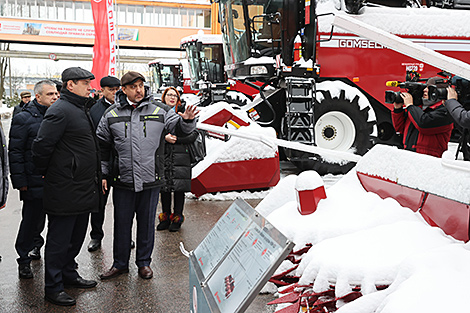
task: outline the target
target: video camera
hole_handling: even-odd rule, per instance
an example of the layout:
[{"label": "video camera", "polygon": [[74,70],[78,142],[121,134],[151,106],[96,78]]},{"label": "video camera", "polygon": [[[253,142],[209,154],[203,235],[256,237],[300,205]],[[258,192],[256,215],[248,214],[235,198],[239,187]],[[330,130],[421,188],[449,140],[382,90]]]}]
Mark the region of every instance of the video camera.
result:
[{"label": "video camera", "polygon": [[[442,82],[447,82],[454,87],[457,93],[458,97],[458,101],[468,110],[470,106],[470,81],[467,80],[458,76],[454,76],[454,77],[446,79],[448,80],[443,79]],[[430,85],[428,89],[429,89],[428,96],[431,101],[446,100],[448,96],[447,93],[447,88],[439,88],[434,85]],[[440,81],[435,82],[440,84]]]},{"label": "video camera", "polygon": [[[406,82],[390,81],[386,81],[386,86],[393,87],[398,87],[406,90],[413,96],[413,100],[415,104],[421,103],[424,89],[428,86],[428,99],[434,102],[447,99],[447,88],[442,88],[435,86],[438,84],[445,84],[453,85],[458,95],[458,100],[462,105],[468,109],[470,109],[470,81],[457,76],[452,77],[451,73],[443,72],[437,73],[444,78],[436,80],[435,85],[427,85],[424,83],[428,79],[421,79],[419,74],[414,71],[406,71]],[[403,103],[403,99],[401,96],[401,92],[397,92],[388,90],[385,93],[385,103]]]},{"label": "video camera", "polygon": [[[413,96],[413,99],[418,98],[422,98],[424,89],[427,87],[425,84],[416,82],[402,82],[402,83],[395,81],[388,81],[385,86],[394,87],[398,87],[404,89]],[[399,91],[395,92],[395,91],[386,90],[385,93],[385,103],[403,103],[403,99],[401,96],[401,92]]]}]

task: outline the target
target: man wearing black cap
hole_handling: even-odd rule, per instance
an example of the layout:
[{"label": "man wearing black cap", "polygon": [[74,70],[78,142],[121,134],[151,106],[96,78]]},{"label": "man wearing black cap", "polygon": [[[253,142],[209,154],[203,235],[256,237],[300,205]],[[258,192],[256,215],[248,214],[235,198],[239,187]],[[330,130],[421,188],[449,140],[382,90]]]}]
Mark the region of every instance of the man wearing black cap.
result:
[{"label": "man wearing black cap", "polygon": [[76,300],[65,292],[63,288],[91,288],[96,286],[96,281],[83,279],[77,272],[75,258],[78,254],[83,244],[88,224],[89,213],[98,211],[100,198],[100,167],[99,148],[92,121],[89,112],[89,107],[94,104],[95,100],[89,97],[91,89],[90,83],[94,76],[91,72],[78,67],[72,67],[63,71],[62,76],[63,86],[60,99],[47,110],[37,136],[32,145],[33,161],[39,173],[44,175],[43,207],[48,219],[48,231],[46,239],[45,256],[45,299],[52,303],[64,306],[75,305]]},{"label": "man wearing black cap", "polygon": [[135,215],[137,222],[136,264],[138,268],[138,275],[145,280],[153,277],[153,272],[150,267],[155,235],[155,218],[160,188],[163,184],[164,138],[163,133],[174,132],[177,127],[183,133],[188,134],[194,130],[196,125],[196,107],[189,105],[184,113],[177,113],[153,98],[149,93],[149,88],[144,86],[145,78],[139,73],[130,71],[121,78],[122,89],[116,93],[116,104],[105,113],[98,126],[97,135],[100,141],[103,176],[110,180],[103,179],[103,189],[108,190],[107,182],[112,180],[113,186],[114,222],[113,264],[110,269],[100,276],[102,280],[109,279],[128,272],[130,253],[132,221]]},{"label": "man wearing black cap", "polygon": [[[111,76],[105,76],[100,81],[101,90],[103,95],[90,110],[90,114],[96,129],[100,120],[104,113],[115,101],[115,94],[119,89],[121,84],[118,78]],[[101,246],[101,241],[104,236],[103,227],[105,212],[105,208],[109,192],[109,188],[104,194],[102,204],[99,209],[99,212],[91,214],[90,222],[91,226],[91,230],[90,235],[91,239],[87,249],[91,252],[98,250]]]},{"label": "man wearing black cap", "polygon": [[[429,90],[427,86],[423,92],[422,103],[413,103],[413,97],[410,93],[402,92],[403,103],[394,103],[394,109],[392,112],[392,120],[395,130],[403,136],[403,149],[412,151],[441,158],[443,152],[447,150],[453,127],[453,121],[443,104],[441,100],[431,101],[428,96]],[[427,80],[426,86],[434,85],[445,88],[447,84],[443,83],[439,77],[432,77]]]}]

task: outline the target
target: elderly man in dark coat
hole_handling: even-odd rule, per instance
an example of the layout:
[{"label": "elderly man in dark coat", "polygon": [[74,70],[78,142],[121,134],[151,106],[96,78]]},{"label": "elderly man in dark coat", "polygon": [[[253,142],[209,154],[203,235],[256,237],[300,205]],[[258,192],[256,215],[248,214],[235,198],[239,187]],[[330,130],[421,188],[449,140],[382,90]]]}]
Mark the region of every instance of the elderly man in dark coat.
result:
[{"label": "elderly man in dark coat", "polygon": [[[43,180],[42,175],[34,174],[34,165],[32,161],[32,155],[31,148],[47,109],[58,99],[58,94],[55,83],[49,80],[44,80],[37,83],[34,88],[35,94],[35,99],[25,105],[22,111],[13,117],[10,130],[9,153],[11,179],[13,187],[19,190],[20,194],[20,198],[23,202],[22,214],[22,218],[16,239],[15,248],[18,254],[18,269],[20,278],[33,278],[33,274],[30,267],[31,259],[39,259],[40,255],[39,250],[45,242],[40,234],[44,228],[45,218],[42,201],[43,191]],[[33,250],[37,251],[36,258],[29,252]]]},{"label": "elderly man in dark coat", "polygon": [[96,101],[89,96],[91,89],[90,82],[94,77],[93,73],[78,67],[72,67],[65,70],[62,74],[63,87],[60,98],[55,104],[48,109],[32,147],[33,161],[36,167],[45,178],[44,187],[44,210],[48,218],[48,229],[45,252],[45,299],[54,304],[66,306],[75,304],[76,300],[64,291],[64,287],[75,288],[91,288],[96,286],[96,281],[83,279],[77,272],[75,258],[81,249],[86,233],[90,213],[98,210],[100,198],[100,161],[98,144],[90,114],[89,109]]}]

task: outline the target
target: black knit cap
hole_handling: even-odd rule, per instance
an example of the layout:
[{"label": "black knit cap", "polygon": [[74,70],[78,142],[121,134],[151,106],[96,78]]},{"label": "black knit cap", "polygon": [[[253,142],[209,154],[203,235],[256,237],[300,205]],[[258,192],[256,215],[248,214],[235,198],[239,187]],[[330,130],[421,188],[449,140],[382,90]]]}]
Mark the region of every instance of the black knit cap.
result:
[{"label": "black knit cap", "polygon": [[69,80],[74,80],[91,79],[95,79],[94,75],[90,72],[86,70],[79,67],[72,67],[65,69],[62,73],[62,80],[63,82],[67,82]]},{"label": "black knit cap", "polygon": [[100,81],[100,86],[103,87],[118,87],[121,85],[120,81],[117,77],[109,76],[104,76]]},{"label": "black knit cap", "polygon": [[137,72],[133,71],[130,71],[128,72],[122,76],[121,81],[121,85],[124,86],[129,84],[133,84],[135,82],[140,79],[141,80],[145,82],[145,79],[143,75]]}]

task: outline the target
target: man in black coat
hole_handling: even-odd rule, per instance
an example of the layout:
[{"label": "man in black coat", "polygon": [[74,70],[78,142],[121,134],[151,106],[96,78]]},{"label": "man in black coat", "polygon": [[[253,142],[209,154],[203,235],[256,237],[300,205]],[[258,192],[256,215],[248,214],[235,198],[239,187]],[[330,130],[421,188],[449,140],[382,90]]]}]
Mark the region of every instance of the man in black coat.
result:
[{"label": "man in black coat", "polygon": [[35,96],[34,100],[26,104],[22,110],[13,117],[10,132],[9,150],[10,170],[12,184],[14,188],[20,190],[20,198],[23,202],[22,214],[22,218],[16,239],[15,248],[19,256],[17,260],[19,267],[19,278],[34,278],[30,265],[32,257],[29,253],[33,248],[37,248],[37,253],[40,257],[39,250],[45,242],[40,234],[44,228],[45,218],[42,202],[43,190],[43,180],[42,176],[34,173],[34,167],[31,150],[32,143],[36,136],[46,111],[58,98],[58,93],[55,85],[52,81],[44,80],[37,83],[34,88]]},{"label": "man in black coat", "polygon": [[455,123],[462,128],[462,132],[461,137],[459,141],[459,147],[456,158],[460,152],[462,152],[464,160],[470,161],[470,111],[465,108],[458,100],[458,95],[457,91],[453,88],[449,86],[447,89],[447,99],[444,104],[449,113],[452,117]]},{"label": "man in black coat", "polygon": [[31,101],[31,92],[27,91],[24,91],[20,93],[20,99],[21,99],[20,103],[16,106],[14,107],[13,112],[13,116],[14,116],[20,112],[22,111],[23,107]]},{"label": "man in black coat", "polygon": [[43,207],[48,219],[48,229],[45,252],[45,299],[52,303],[65,306],[75,305],[76,300],[65,292],[63,288],[92,288],[96,286],[96,281],[83,279],[77,272],[75,258],[79,253],[85,237],[90,213],[96,212],[99,207],[101,174],[98,144],[89,110],[96,101],[89,96],[91,90],[90,81],[95,78],[92,73],[79,67],[72,67],[63,71],[62,76],[63,86],[59,100],[48,109],[32,146],[33,161],[37,169],[44,177],[44,188]]},{"label": "man in black coat", "polygon": [[[90,110],[90,114],[95,128],[96,129],[100,120],[104,113],[115,101],[115,94],[120,88],[120,81],[118,78],[111,76],[105,76],[100,81],[101,90],[103,95]],[[105,191],[98,213],[92,213],[90,218],[91,230],[90,235],[91,239],[87,249],[91,252],[98,250],[101,246],[101,241],[104,236],[103,226],[105,215],[105,210],[110,188]],[[111,186],[110,182],[107,186]]]}]

